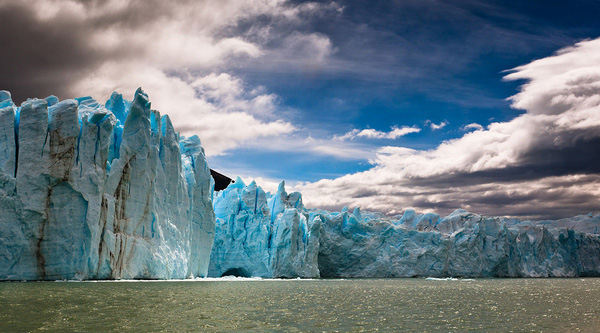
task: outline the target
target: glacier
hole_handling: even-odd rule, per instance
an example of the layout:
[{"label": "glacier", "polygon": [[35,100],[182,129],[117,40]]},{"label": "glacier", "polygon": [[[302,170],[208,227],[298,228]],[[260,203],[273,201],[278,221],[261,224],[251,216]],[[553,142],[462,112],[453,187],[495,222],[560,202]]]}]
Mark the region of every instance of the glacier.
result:
[{"label": "glacier", "polygon": [[300,192],[287,193],[284,181],[274,193],[266,192],[253,181],[247,185],[239,178],[223,190],[216,192],[202,144],[198,136],[182,137],[176,132],[169,118],[152,109],[147,95],[139,88],[130,102],[115,92],[103,106],[89,96],[61,101],[53,95],[44,99],[30,99],[16,107],[9,92],[0,91],[0,280],[171,279],[229,275],[270,278],[398,277],[555,277],[600,276],[600,217],[591,214],[556,220],[524,221],[514,218],[484,216],[459,209],[444,217],[431,213],[419,214],[410,208],[396,218],[344,207],[339,213],[305,208]]},{"label": "glacier", "polygon": [[0,280],[115,279],[164,279],[206,276],[214,234],[215,219],[212,204],[212,180],[201,143],[197,136],[183,138],[175,131],[169,117],[151,109],[147,95],[139,88],[131,102],[114,92],[104,106],[89,97],[60,101],[54,95],[44,99],[30,99],[16,107],[8,91],[0,91]]},{"label": "glacier", "polygon": [[331,212],[303,207],[301,194],[297,192],[287,195],[283,181],[275,194],[265,193],[254,181],[247,186],[239,178],[225,190],[215,194],[214,203],[216,218],[215,240],[208,275],[215,277],[227,275],[273,277],[323,277],[328,278],[375,277],[555,277],[600,276],[600,216],[586,215],[553,221],[523,221],[513,218],[483,216],[458,209],[445,218],[433,213],[419,214],[408,208],[401,217],[389,218],[377,213],[363,212],[357,207],[352,213],[346,208],[339,212]]}]

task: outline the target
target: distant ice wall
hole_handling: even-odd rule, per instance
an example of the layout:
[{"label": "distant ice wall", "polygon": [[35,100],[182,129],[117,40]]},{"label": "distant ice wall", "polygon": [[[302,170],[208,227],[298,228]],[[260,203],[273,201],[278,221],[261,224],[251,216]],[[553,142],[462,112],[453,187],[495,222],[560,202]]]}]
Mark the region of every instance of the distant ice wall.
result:
[{"label": "distant ice wall", "polygon": [[435,214],[415,215],[413,210],[408,210],[401,219],[361,218],[346,211],[339,214],[320,213],[323,219],[324,232],[319,254],[319,268],[322,277],[407,277],[420,276],[443,277],[555,277],[600,276],[600,235],[595,233],[600,223],[600,216],[581,216],[558,221],[538,223],[530,221],[482,216],[459,209],[443,219]]},{"label": "distant ice wall", "polygon": [[54,96],[43,99],[30,99],[18,107],[11,101],[9,92],[0,91],[0,280],[109,279],[134,278],[163,279],[206,276],[214,233],[214,217],[211,198],[211,179],[204,152],[197,136],[180,140],[168,117],[150,109],[149,97],[139,88],[131,103],[115,92],[103,107],[89,97],[60,101]]}]

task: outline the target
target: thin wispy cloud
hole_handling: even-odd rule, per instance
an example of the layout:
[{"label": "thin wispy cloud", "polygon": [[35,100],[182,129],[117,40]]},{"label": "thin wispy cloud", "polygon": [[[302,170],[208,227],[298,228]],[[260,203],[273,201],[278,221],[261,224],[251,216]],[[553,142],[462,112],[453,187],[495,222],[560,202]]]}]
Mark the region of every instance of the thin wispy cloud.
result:
[{"label": "thin wispy cloud", "polygon": [[386,132],[373,129],[362,129],[364,130],[355,129],[340,136],[334,136],[333,139],[338,141],[353,140],[357,138],[376,139],[387,139],[394,140],[403,136],[413,133],[417,133],[421,131],[421,129],[415,126],[411,127],[403,126],[405,127],[398,127],[394,126],[396,127],[392,127],[390,131]]},{"label": "thin wispy cloud", "polygon": [[339,160],[354,161],[367,161],[376,157],[376,152],[373,146],[358,142],[328,139],[321,139],[310,136],[306,137],[301,137],[301,129],[297,134],[291,135],[279,136],[276,141],[268,138],[259,138],[245,145],[243,149],[250,149],[259,152],[266,152],[309,153]]},{"label": "thin wispy cloud", "polygon": [[475,123],[471,123],[466,125],[465,125],[460,128],[464,131],[479,130],[483,130],[484,128],[481,124]]}]

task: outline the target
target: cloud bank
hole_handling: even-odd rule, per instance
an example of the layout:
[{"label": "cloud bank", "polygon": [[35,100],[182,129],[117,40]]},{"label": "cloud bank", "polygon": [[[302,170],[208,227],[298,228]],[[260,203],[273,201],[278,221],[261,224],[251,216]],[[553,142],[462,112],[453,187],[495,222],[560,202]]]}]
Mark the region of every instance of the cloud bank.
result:
[{"label": "cloud bank", "polygon": [[574,212],[599,211],[600,203],[600,39],[581,42],[559,51],[554,55],[516,68],[505,76],[505,80],[526,80],[519,93],[510,98],[513,108],[524,109],[525,113],[507,122],[492,123],[485,129],[474,124],[468,125],[464,129],[476,129],[460,138],[444,142],[434,149],[424,151],[390,146],[380,148],[372,162],[375,166],[367,171],[348,175],[335,179],[326,179],[313,183],[300,184],[296,189],[304,192],[306,205],[334,209],[348,205],[397,215],[410,206],[422,211],[449,212],[457,208],[464,208],[475,212],[536,218],[554,218],[566,216]]}]

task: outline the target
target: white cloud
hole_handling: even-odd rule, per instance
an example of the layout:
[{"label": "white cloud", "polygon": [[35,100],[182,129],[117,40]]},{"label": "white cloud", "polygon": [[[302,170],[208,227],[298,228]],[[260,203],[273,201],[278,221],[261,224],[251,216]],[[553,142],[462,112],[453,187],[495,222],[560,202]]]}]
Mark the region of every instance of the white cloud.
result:
[{"label": "white cloud", "polygon": [[318,155],[332,157],[338,160],[355,161],[366,161],[374,159],[376,156],[373,146],[350,141],[351,142],[313,138],[312,136],[302,137],[302,133],[300,129],[298,132],[292,135],[286,135],[278,137],[276,141],[269,138],[259,138],[247,144],[244,148],[250,148],[259,150],[263,152],[267,151],[274,152],[285,152],[306,153],[312,155]]},{"label": "white cloud", "polygon": [[349,140],[353,140],[357,138],[380,139],[396,139],[411,133],[417,133],[421,131],[421,129],[415,126],[411,127],[407,127],[405,126],[400,128],[395,126],[388,132],[384,132],[373,129],[362,129],[364,130],[355,129],[343,135],[339,136],[334,136],[333,139],[340,141]]},{"label": "white cloud", "polygon": [[206,100],[210,101],[222,112],[244,112],[250,114],[261,116],[271,115],[278,108],[278,97],[273,94],[263,93],[264,89],[260,86],[250,91],[246,90],[241,79],[232,76],[226,73],[216,74],[213,73],[196,79],[191,82],[191,86],[195,89],[197,94]]},{"label": "white cloud", "polygon": [[427,119],[426,124],[428,124],[431,129],[432,130],[436,130],[441,129],[448,125],[448,123],[449,122],[445,121],[440,122],[442,123],[436,124],[429,120],[428,121]]},{"label": "white cloud", "polygon": [[240,176],[240,177],[246,185],[250,184],[253,181],[255,181],[257,185],[261,187],[265,192],[269,192],[273,193],[277,192],[279,185],[282,180],[278,180],[273,178],[258,177],[245,175],[244,176]]},{"label": "white cloud", "polygon": [[331,42],[328,37],[321,34],[314,33],[308,34],[297,32],[287,37],[283,42],[283,46],[285,51],[281,53],[281,61],[288,63],[297,59],[296,61],[304,65],[307,69],[314,70],[323,65],[326,60],[334,51]]},{"label": "white cloud", "polygon": [[520,216],[533,219],[572,216],[576,214],[585,214],[591,211],[598,211],[597,200],[600,196],[600,177],[596,175],[579,175],[551,177],[515,183],[469,184],[443,188],[414,186],[409,183],[398,183],[390,174],[377,169],[363,173],[360,182],[354,177],[345,176],[337,179],[334,187],[329,179],[314,183],[300,183],[290,188],[290,191],[302,191],[304,204],[310,207],[320,207],[326,209],[338,210],[345,206],[354,207],[359,206],[364,209],[384,212],[390,215],[400,214],[407,208],[414,208],[419,212],[431,211],[441,214],[447,214],[459,207],[474,212],[488,214],[494,216]]},{"label": "white cloud", "polygon": [[463,131],[478,130],[483,130],[484,128],[483,126],[477,123],[469,123],[471,124],[464,125],[462,128]]},{"label": "white cloud", "polygon": [[[176,130],[187,136],[194,134],[200,135],[208,155],[217,155],[256,139],[286,135],[298,130],[293,124],[283,119],[278,96],[260,87],[249,87],[239,77],[229,74],[228,70],[242,62],[259,57],[292,54],[310,66],[319,66],[333,51],[330,40],[324,35],[300,32],[311,16],[331,11],[340,11],[341,7],[334,2],[293,4],[283,0],[164,1],[160,0],[119,0],[97,1],[55,0],[23,0],[18,5],[31,12],[41,22],[57,22],[85,33],[84,47],[98,55],[98,61],[78,74],[67,89],[71,96],[90,95],[103,102],[115,89],[129,99],[140,85],[148,93],[154,108],[171,117]],[[271,37],[269,33],[272,22],[292,28],[282,36],[279,32],[276,37],[285,42],[277,49],[266,49]],[[262,39],[238,29],[238,24],[258,18],[270,18],[264,23],[257,23],[257,31],[263,31]],[[0,6],[8,5],[6,1],[0,1]]]},{"label": "white cloud", "polygon": [[[600,200],[600,176],[587,174],[585,160],[596,168],[598,150],[593,140],[600,140],[600,39],[579,43],[554,55],[517,68],[506,79],[527,79],[519,93],[511,98],[513,107],[525,109],[526,113],[510,121],[493,123],[484,129],[474,124],[466,125],[466,129],[478,129],[457,139],[447,141],[430,150],[413,150],[400,147],[383,147],[378,152],[372,169],[334,179],[326,179],[313,183],[302,183],[295,188],[304,193],[305,202],[310,206],[333,208],[350,205],[393,214],[401,212],[407,206],[423,210],[436,209],[443,213],[462,207],[483,213],[534,216],[562,215],[595,207]],[[347,133],[344,138],[357,137],[358,131]],[[585,162],[572,163],[573,157]],[[505,175],[502,170],[514,173]]]}]

